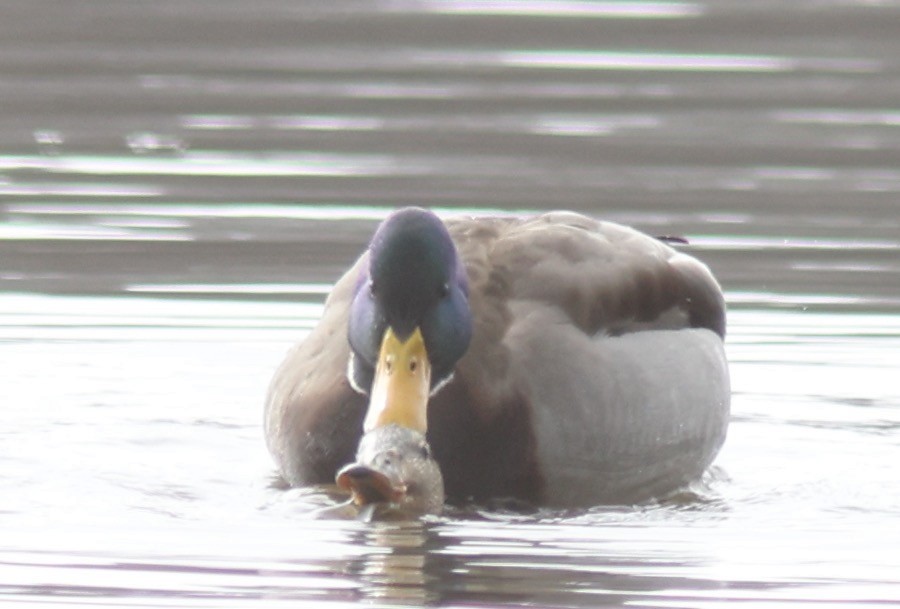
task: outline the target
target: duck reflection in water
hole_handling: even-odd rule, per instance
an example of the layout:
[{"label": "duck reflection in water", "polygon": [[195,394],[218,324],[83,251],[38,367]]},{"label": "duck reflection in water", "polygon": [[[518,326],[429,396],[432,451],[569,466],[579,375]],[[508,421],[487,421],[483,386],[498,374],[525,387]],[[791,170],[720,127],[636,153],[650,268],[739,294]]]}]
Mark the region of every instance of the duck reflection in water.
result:
[{"label": "duck reflection in water", "polygon": [[394,424],[373,428],[362,436],[358,449],[355,462],[342,467],[335,476],[338,487],[351,493],[351,503],[358,508],[358,518],[364,520],[393,520],[413,518],[423,515],[441,513],[444,501],[444,486],[440,469],[423,434],[418,431]]}]

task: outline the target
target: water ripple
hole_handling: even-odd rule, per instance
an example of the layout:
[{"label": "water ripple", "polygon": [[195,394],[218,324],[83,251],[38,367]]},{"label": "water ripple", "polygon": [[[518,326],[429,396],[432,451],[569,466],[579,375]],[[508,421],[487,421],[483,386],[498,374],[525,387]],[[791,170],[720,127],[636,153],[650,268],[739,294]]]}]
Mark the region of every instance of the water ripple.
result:
[{"label": "water ripple", "polygon": [[399,165],[394,157],[383,155],[307,153],[270,153],[242,154],[234,152],[212,152],[190,151],[175,157],[103,155],[64,155],[50,156],[28,155],[0,155],[0,170],[34,170],[52,173],[101,175],[111,176],[126,175],[219,176],[369,176],[415,174],[421,171],[414,163]]},{"label": "water ripple", "polygon": [[424,11],[432,13],[459,15],[544,17],[622,19],[665,19],[697,17],[704,13],[704,5],[692,2],[668,1],[664,2],[640,1],[533,0],[484,1],[480,0],[426,0],[409,3],[395,1],[388,3],[387,8],[393,12],[405,10]]}]

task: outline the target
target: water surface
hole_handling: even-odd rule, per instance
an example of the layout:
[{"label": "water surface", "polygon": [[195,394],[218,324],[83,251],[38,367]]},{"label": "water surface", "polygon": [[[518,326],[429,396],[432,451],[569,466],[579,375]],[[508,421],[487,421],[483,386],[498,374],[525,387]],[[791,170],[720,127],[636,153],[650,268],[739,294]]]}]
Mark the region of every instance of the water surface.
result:
[{"label": "water surface", "polygon": [[[319,607],[352,605],[539,606],[843,606],[900,604],[900,490],[894,465],[900,454],[900,390],[896,381],[900,348],[900,43],[895,32],[900,6],[893,2],[463,2],[213,2],[202,0],[127,3],[89,0],[13,4],[0,22],[0,447],[0,604],[39,606]],[[312,518],[330,498],[320,491],[279,489],[261,435],[262,402],[269,378],[286,350],[316,322],[329,287],[359,253],[378,221],[395,205],[424,204],[444,215],[574,209],[660,235],[683,235],[723,283],[730,308],[728,342],[734,390],[732,426],[723,452],[703,482],[679,495],[650,505],[526,513],[472,506],[419,522],[370,524]]]}]

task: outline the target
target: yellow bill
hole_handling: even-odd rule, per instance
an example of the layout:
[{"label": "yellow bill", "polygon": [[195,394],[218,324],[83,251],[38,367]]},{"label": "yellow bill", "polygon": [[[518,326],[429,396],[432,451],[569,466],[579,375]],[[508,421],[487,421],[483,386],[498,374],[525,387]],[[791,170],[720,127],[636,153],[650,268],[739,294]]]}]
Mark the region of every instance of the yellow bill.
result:
[{"label": "yellow bill", "polygon": [[390,327],[385,333],[381,346],[370,396],[370,402],[364,424],[364,432],[392,423],[418,431],[424,434],[427,428],[427,404],[430,391],[431,368],[422,334],[418,328],[402,343]]}]

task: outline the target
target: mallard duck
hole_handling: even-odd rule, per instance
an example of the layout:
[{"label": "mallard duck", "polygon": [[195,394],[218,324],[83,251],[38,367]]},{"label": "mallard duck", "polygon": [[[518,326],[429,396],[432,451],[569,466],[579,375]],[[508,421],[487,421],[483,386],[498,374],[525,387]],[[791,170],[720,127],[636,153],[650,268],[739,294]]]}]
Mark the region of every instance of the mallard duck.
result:
[{"label": "mallard duck", "polygon": [[438,514],[444,505],[444,485],[439,467],[424,436],[419,431],[395,424],[376,427],[362,435],[355,462],[345,466],[338,471],[335,480],[338,487],[351,493],[353,504],[362,509],[379,504],[399,517],[413,517],[426,514]]},{"label": "mallard duck", "polygon": [[286,357],[270,384],[265,413],[266,442],[285,480],[293,486],[332,482],[339,468],[352,460],[363,431],[394,424],[427,434],[449,498],[458,501],[517,498],[540,506],[573,506],[637,502],[667,494],[702,476],[725,439],[730,407],[729,374],[723,346],[726,322],[723,294],[709,269],[702,262],[634,229],[565,211],[530,217],[455,218],[444,221],[423,208],[403,208],[389,215],[377,229],[366,251],[333,287],[318,325]]}]

